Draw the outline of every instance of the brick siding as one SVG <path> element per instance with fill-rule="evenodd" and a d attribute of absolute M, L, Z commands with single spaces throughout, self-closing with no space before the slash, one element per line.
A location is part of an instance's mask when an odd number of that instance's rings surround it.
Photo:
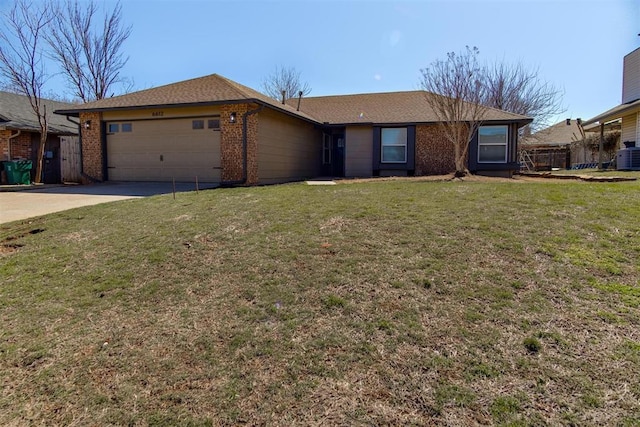
<path fill-rule="evenodd" d="M 80 117 L 82 142 L 82 161 L 83 173 L 89 176 L 95 180 L 101 181 L 105 179 L 103 175 L 103 156 L 107 154 L 103 152 L 101 137 L 101 113 L 97 112 L 88 112 L 86 113 L 80 113 Z M 90 129 L 85 129 L 84 123 L 89 120 L 91 121 Z M 88 180 L 84 176 L 83 181 Z"/>
<path fill-rule="evenodd" d="M 240 181 L 243 177 L 243 117 L 246 112 L 253 110 L 258 107 L 254 104 L 231 104 L 222 106 L 221 117 L 221 149 L 222 181 Z M 257 141 L 258 127 L 258 114 L 253 114 L 247 117 L 247 180 L 246 185 L 253 185 L 258 183 L 258 165 L 257 161 L 258 153 Z M 235 113 L 236 118 L 234 123 L 230 122 L 231 113 Z"/>
<path fill-rule="evenodd" d="M 416 138 L 415 175 L 438 175 L 447 174 L 455 171 L 455 157 L 453 144 L 444 136 L 443 131 L 438 125 L 420 125 L 416 126 Z"/>
<path fill-rule="evenodd" d="M 8 144 L 9 136 L 11 135 L 12 131 L 8 130 L 0 130 L 0 161 L 5 161 L 9 160 L 8 151 Z"/>
<path fill-rule="evenodd" d="M 23 131 L 16 137 L 11 139 L 11 159 L 9 159 L 9 137 L 17 131 L 12 130 L 0 130 L 0 160 L 11 160 L 32 159 L 32 133 L 30 132 Z"/>

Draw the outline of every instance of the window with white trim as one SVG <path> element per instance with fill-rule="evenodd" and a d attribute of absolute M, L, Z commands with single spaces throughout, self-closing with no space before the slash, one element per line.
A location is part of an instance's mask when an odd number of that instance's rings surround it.
<path fill-rule="evenodd" d="M 493 126 L 481 126 L 478 130 L 478 163 L 507 163 L 508 143 L 508 125 L 495 125 Z"/>
<path fill-rule="evenodd" d="M 381 128 L 381 163 L 407 163 L 407 128 Z"/>

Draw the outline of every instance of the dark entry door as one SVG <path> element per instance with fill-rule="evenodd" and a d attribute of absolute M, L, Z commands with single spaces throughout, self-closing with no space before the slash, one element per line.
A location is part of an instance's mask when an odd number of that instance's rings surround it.
<path fill-rule="evenodd" d="M 344 135 L 333 135 L 332 148 L 332 175 L 336 177 L 345 177 L 345 144 Z"/>

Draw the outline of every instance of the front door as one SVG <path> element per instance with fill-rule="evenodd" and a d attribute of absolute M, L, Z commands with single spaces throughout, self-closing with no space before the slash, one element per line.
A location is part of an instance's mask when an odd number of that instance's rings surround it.
<path fill-rule="evenodd" d="M 81 182 L 81 167 L 80 146 L 78 137 L 74 136 L 64 136 L 60 138 L 61 168 L 62 182 Z"/>
<path fill-rule="evenodd" d="M 333 135 L 332 146 L 332 171 L 331 175 L 335 177 L 345 177 L 345 166 L 344 162 L 345 158 L 345 142 L 344 135 L 340 134 L 338 135 Z"/>

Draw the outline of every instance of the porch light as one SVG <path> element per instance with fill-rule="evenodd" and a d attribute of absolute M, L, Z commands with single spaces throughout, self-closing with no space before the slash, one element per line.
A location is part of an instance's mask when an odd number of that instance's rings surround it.
<path fill-rule="evenodd" d="M 232 112 L 230 115 L 230 123 L 235 123 L 236 121 L 236 112 Z"/>
<path fill-rule="evenodd" d="M 87 131 L 88 130 L 91 128 L 91 120 L 88 120 L 84 122 L 84 127 Z"/>

